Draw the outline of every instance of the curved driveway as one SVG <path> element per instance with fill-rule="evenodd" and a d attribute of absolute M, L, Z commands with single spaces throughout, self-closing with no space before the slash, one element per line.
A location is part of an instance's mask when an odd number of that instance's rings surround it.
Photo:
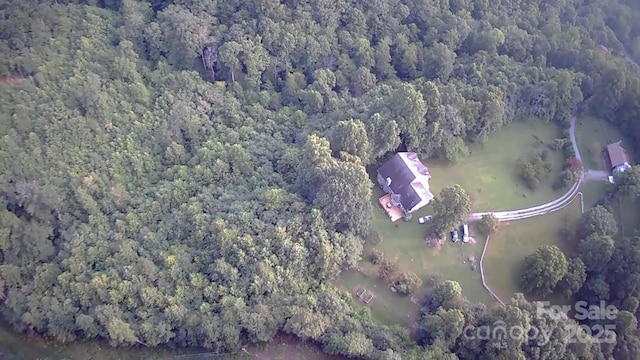
<path fill-rule="evenodd" d="M 479 220 L 484 215 L 493 214 L 500 222 L 504 221 L 519 220 L 547 214 L 557 211 L 569 205 L 578 193 L 580 186 L 585 179 L 584 172 L 581 172 L 577 182 L 569 189 L 567 193 L 556 199 L 547 203 L 523 209 L 493 212 L 479 212 L 470 214 L 467 218 L 467 221 Z M 582 162 L 575 135 L 575 124 L 577 117 L 575 113 L 571 118 L 570 127 L 570 139 L 577 159 Z"/>

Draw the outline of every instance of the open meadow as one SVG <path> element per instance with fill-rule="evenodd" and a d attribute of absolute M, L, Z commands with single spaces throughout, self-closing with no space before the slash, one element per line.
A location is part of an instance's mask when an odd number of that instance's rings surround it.
<path fill-rule="evenodd" d="M 548 146 L 553 140 L 560 137 L 560 130 L 555 124 L 529 120 L 514 122 L 495 132 L 485 144 L 471 147 L 471 154 L 460 162 L 455 164 L 423 159 L 432 174 L 431 185 L 432 191 L 436 196 L 443 187 L 459 183 L 472 197 L 472 211 L 496 211 L 523 208 L 541 204 L 554 199 L 561 195 L 566 189 L 554 191 L 552 185 L 562 168 L 564 161 L 562 151 L 551 151 Z M 518 159 L 535 154 L 539 154 L 546 150 L 553 169 L 548 178 L 544 179 L 535 190 L 528 189 L 519 175 Z"/>
<path fill-rule="evenodd" d="M 626 139 L 618 129 L 608 122 L 589 115 L 584 115 L 577 120 L 576 127 L 576 138 L 580 152 L 582 156 L 583 165 L 588 169 L 599 170 L 607 170 L 604 159 L 607 154 L 603 151 L 607 144 L 621 140 L 624 147 L 628 148 L 631 144 Z M 631 151 L 627 153 L 631 156 Z"/>
<path fill-rule="evenodd" d="M 479 264 L 485 240 L 485 236 L 478 236 L 474 243 L 453 243 L 447 240 L 437 248 L 429 247 L 426 242 L 427 227 L 418 223 L 418 217 L 433 213 L 430 205 L 416 212 L 410 222 L 399 220 L 393 224 L 378 204 L 378 200 L 384 193 L 375 185 L 372 200 L 375 208 L 371 229 L 377 239 L 376 243 L 368 243 L 358 271 L 344 272 L 337 284 L 354 294 L 354 303 L 365 305 L 355 294 L 356 288 L 366 288 L 376 295 L 368 305 L 376 319 L 385 323 L 410 325 L 423 295 L 434 277 L 457 281 L 462 287 L 464 296 L 472 302 L 480 302 L 491 306 L 495 301 L 482 285 Z M 549 144 L 560 135 L 560 129 L 554 124 L 536 121 L 517 121 L 499 130 L 485 144 L 472 146 L 470 155 L 458 163 L 453 164 L 423 159 L 431 174 L 431 191 L 437 196 L 443 187 L 457 184 L 461 185 L 469 194 L 472 200 L 472 211 L 495 211 L 529 207 L 550 201 L 562 195 L 566 189 L 553 190 L 552 185 L 563 166 L 563 153 L 549 149 Z M 424 283 L 412 296 L 403 296 L 392 292 L 389 285 L 377 277 L 377 266 L 369 262 L 373 249 L 383 252 L 386 259 L 398 258 L 399 272 L 410 271 L 420 276 Z M 518 161 L 522 158 L 542 153 L 546 151 L 548 160 L 552 165 L 552 173 L 534 190 L 528 189 L 519 175 Z M 375 167 L 369 172 L 375 180 Z M 511 257 L 510 252 L 505 252 L 502 257 Z"/>
<path fill-rule="evenodd" d="M 562 210 L 542 216 L 511 222 L 503 223 L 499 232 L 491 237 L 484 261 L 484 269 L 487 282 L 491 288 L 503 301 L 508 301 L 516 292 L 521 292 L 519 283 L 520 271 L 524 258 L 535 251 L 539 247 L 545 245 L 557 245 L 568 257 L 573 255 L 577 240 L 570 235 L 573 231 L 581 213 L 579 196 L 572 203 Z"/>

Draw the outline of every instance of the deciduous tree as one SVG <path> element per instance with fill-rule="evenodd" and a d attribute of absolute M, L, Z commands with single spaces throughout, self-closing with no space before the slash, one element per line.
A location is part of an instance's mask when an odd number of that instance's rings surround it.
<path fill-rule="evenodd" d="M 418 288 L 423 284 L 422 280 L 419 276 L 412 272 L 404 272 L 396 277 L 393 285 L 397 290 L 400 293 L 404 295 L 408 295 L 414 292 Z"/>
<path fill-rule="evenodd" d="M 534 253 L 525 258 L 521 274 L 521 287 L 528 293 L 541 296 L 546 296 L 552 293 L 559 281 L 563 279 L 568 269 L 568 262 L 565 256 L 557 246 L 553 245 L 547 245 L 538 248 Z"/>
<path fill-rule="evenodd" d="M 557 286 L 557 290 L 561 291 L 564 295 L 564 296 L 568 298 L 572 296 L 580 290 L 586 280 L 587 274 L 587 269 L 580 257 L 576 257 L 569 260 L 568 267 L 567 271 L 562 279 L 558 282 Z"/>
<path fill-rule="evenodd" d="M 465 190 L 459 185 L 453 185 L 442 189 L 438 198 L 434 200 L 434 217 L 431 222 L 436 232 L 443 234 L 447 232 L 453 227 L 462 221 L 470 213 L 471 205 L 471 201 Z"/>
<path fill-rule="evenodd" d="M 605 236 L 612 236 L 618 233 L 618 226 L 612 214 L 607 209 L 599 205 L 586 211 L 580 218 L 578 226 L 578 235 L 583 239 L 592 234 L 595 234 Z"/>
<path fill-rule="evenodd" d="M 588 272 L 593 273 L 600 273 L 606 269 L 614 251 L 614 242 L 611 237 L 604 235 L 599 235 L 598 233 L 594 233 L 579 242 L 578 249 L 578 253 Z"/>
<path fill-rule="evenodd" d="M 492 235 L 498 232 L 500 228 L 500 223 L 498 219 L 492 214 L 482 215 L 480 222 L 478 223 L 478 227 L 479 231 L 486 235 Z"/>

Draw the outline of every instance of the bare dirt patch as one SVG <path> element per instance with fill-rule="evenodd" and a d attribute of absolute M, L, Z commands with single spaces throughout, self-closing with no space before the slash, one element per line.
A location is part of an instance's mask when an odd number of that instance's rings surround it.
<path fill-rule="evenodd" d="M 25 79 L 19 76 L 10 76 L 8 77 L 4 77 L 0 78 L 0 82 L 10 85 L 16 85 L 23 81 Z"/>

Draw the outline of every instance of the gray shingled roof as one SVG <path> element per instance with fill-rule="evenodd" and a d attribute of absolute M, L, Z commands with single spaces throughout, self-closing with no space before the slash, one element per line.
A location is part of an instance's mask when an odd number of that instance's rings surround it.
<path fill-rule="evenodd" d="M 394 157 L 382 165 L 378 170 L 378 172 L 382 177 L 391 179 L 390 189 L 396 194 L 400 195 L 400 202 L 407 212 L 422 200 L 418 193 L 413 188 L 411 184 L 416 178 L 412 171 L 407 166 L 399 154 L 395 154 Z"/>

